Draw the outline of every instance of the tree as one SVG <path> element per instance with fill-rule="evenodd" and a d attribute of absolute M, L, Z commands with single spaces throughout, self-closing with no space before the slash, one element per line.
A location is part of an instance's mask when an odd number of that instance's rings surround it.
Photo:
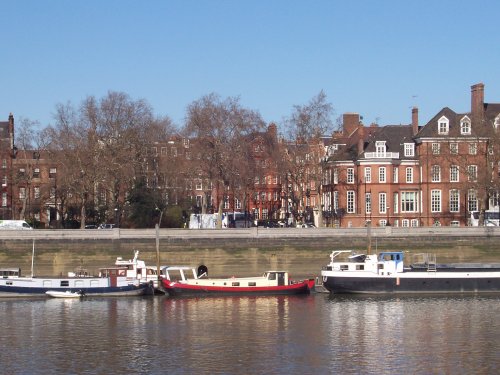
<path fill-rule="evenodd" d="M 250 145 L 248 141 L 249 136 L 263 129 L 264 122 L 258 112 L 241 107 L 238 98 L 228 98 L 223 100 L 216 94 L 211 93 L 190 104 L 187 109 L 187 117 L 184 131 L 187 137 L 194 137 L 197 141 L 198 151 L 202 156 L 195 159 L 198 165 L 195 169 L 208 178 L 210 184 L 216 187 L 218 203 L 217 201 L 219 214 L 221 214 L 224 197 L 230 186 L 235 186 L 240 183 L 242 179 L 247 179 L 250 169 L 248 155 Z"/>

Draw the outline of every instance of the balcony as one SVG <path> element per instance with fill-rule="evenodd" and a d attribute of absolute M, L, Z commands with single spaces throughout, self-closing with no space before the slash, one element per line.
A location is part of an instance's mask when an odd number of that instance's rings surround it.
<path fill-rule="evenodd" d="M 365 159 L 372 159 L 376 158 L 381 159 L 399 159 L 399 152 L 387 152 L 383 153 L 371 152 L 366 152 L 365 155 Z"/>

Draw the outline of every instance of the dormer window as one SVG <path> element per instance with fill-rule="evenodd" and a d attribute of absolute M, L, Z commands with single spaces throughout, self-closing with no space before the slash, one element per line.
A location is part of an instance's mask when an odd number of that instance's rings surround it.
<path fill-rule="evenodd" d="M 412 143 L 405 143 L 404 146 L 404 156 L 407 157 L 413 157 L 414 155 L 414 144 Z"/>
<path fill-rule="evenodd" d="M 461 120 L 460 125 L 460 131 L 462 135 L 470 135 L 471 133 L 471 124 L 470 119 L 466 116 Z"/>
<path fill-rule="evenodd" d="M 438 134 L 443 135 L 447 135 L 449 132 L 449 120 L 444 116 L 440 118 L 438 122 Z"/>
<path fill-rule="evenodd" d="M 376 156 L 379 157 L 385 157 L 386 155 L 386 141 L 376 141 Z"/>

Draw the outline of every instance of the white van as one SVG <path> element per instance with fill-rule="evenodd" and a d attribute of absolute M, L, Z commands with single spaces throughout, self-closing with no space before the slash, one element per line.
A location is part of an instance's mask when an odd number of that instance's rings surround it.
<path fill-rule="evenodd" d="M 22 220 L 0 220 L 0 230 L 31 230 L 33 229 L 26 221 Z"/>

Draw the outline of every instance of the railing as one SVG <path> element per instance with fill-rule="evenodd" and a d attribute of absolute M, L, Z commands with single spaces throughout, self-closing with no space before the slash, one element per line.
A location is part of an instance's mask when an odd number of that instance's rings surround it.
<path fill-rule="evenodd" d="M 380 158 L 387 159 L 399 159 L 399 152 L 387 152 L 383 153 L 371 152 L 366 152 L 365 155 L 365 159 Z"/>

